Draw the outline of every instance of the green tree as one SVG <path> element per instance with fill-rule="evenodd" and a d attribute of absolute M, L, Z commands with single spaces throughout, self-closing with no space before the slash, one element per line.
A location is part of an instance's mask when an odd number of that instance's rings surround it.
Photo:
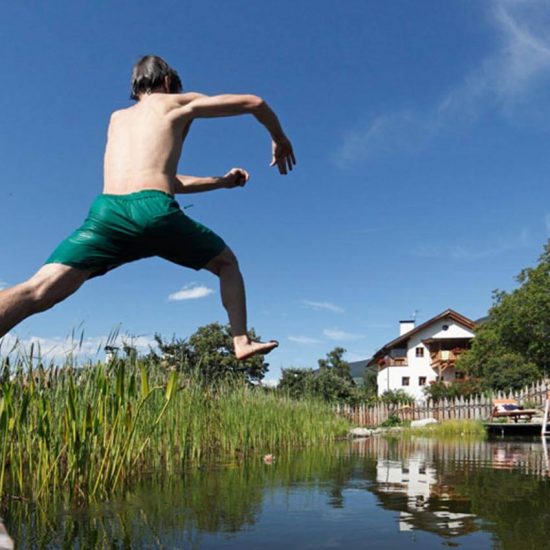
<path fill-rule="evenodd" d="M 269 367 L 263 355 L 256 355 L 244 361 L 237 360 L 234 354 L 232 338 L 229 328 L 216 322 L 199 328 L 196 332 L 187 339 L 178 339 L 174 337 L 171 341 L 164 341 L 160 335 L 155 335 L 155 339 L 162 355 L 154 354 L 157 362 L 163 362 L 169 366 L 174 366 L 184 372 L 197 372 L 205 383 L 211 384 L 223 379 L 244 380 L 251 383 L 256 383 L 262 380 Z M 258 339 L 252 328 L 249 332 L 250 339 Z"/>
<path fill-rule="evenodd" d="M 312 381 L 314 377 L 314 373 L 312 369 L 288 368 L 282 370 L 282 375 L 278 387 L 282 391 L 286 393 L 293 398 L 297 399 L 303 397 L 312 390 Z"/>
<path fill-rule="evenodd" d="M 423 388 L 423 391 L 426 397 L 435 401 L 438 401 L 446 398 L 450 399 L 463 396 L 466 397 L 479 394 L 483 392 L 483 385 L 479 379 L 468 379 L 470 380 L 458 381 L 449 383 L 442 381 L 436 381 L 431 383 Z"/>
<path fill-rule="evenodd" d="M 481 379 L 486 387 L 496 389 L 505 389 L 521 387 L 543 376 L 550 363 L 550 240 L 545 246 L 537 266 L 522 270 L 516 278 L 520 286 L 511 292 L 496 291 L 493 296 L 493 303 L 487 321 L 478 328 L 470 351 L 460 357 L 457 367 L 469 375 Z"/>
<path fill-rule="evenodd" d="M 399 405 L 412 405 L 415 400 L 412 396 L 402 389 L 396 390 L 387 390 L 382 394 L 381 399 L 383 402 L 388 404 L 392 408 L 396 409 Z"/>
<path fill-rule="evenodd" d="M 375 367 L 366 367 L 363 373 L 363 382 L 364 380 L 363 388 L 363 392 L 366 397 L 373 398 L 377 396 L 378 390 L 377 375 L 378 377 L 378 369 Z"/>
<path fill-rule="evenodd" d="M 327 353 L 326 358 L 318 360 L 319 370 L 314 378 L 311 382 L 312 392 L 327 401 L 354 403 L 359 400 L 359 395 L 351 374 L 349 363 L 342 358 L 347 351 L 341 347 L 337 347 Z"/>
<path fill-rule="evenodd" d="M 319 371 L 311 380 L 311 393 L 320 397 L 327 401 L 334 402 L 344 402 L 352 404 L 358 401 L 358 397 L 355 385 L 351 378 L 342 377 L 340 372 L 336 369 L 332 368 L 328 368 Z"/>
<path fill-rule="evenodd" d="M 319 359 L 318 361 L 319 369 L 321 373 L 327 370 L 331 369 L 334 374 L 343 379 L 353 383 L 353 380 L 351 376 L 350 367 L 349 363 L 342 358 L 346 351 L 343 347 L 337 347 L 328 353 L 325 359 Z"/>
<path fill-rule="evenodd" d="M 311 369 L 284 369 L 278 388 L 295 398 L 307 396 L 314 396 L 330 402 L 344 402 L 352 404 L 364 400 L 365 396 L 356 386 L 351 376 L 349 363 L 343 359 L 346 349 L 337 346 L 323 358 L 318 360 L 319 369 L 315 372 Z"/>

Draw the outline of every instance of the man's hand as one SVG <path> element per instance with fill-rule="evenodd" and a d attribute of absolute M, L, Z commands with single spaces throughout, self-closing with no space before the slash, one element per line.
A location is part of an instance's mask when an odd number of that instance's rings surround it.
<path fill-rule="evenodd" d="M 233 168 L 223 176 L 223 187 L 229 189 L 237 187 L 242 187 L 246 184 L 249 179 L 249 175 L 247 171 L 241 168 Z"/>
<path fill-rule="evenodd" d="M 296 161 L 292 146 L 289 140 L 285 137 L 278 139 L 273 139 L 272 146 L 272 150 L 273 154 L 270 166 L 277 166 L 281 175 L 285 175 L 290 171 L 292 171 L 294 165 L 296 165 Z"/>

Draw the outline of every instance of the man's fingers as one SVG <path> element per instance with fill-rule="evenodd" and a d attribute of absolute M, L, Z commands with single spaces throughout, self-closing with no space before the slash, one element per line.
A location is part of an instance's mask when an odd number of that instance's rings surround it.
<path fill-rule="evenodd" d="M 291 150 L 290 153 L 291 158 L 294 165 L 296 165 L 296 161 L 295 156 L 293 150 Z"/>

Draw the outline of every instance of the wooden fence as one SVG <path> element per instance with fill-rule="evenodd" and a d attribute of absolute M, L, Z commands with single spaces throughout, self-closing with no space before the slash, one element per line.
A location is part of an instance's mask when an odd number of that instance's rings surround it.
<path fill-rule="evenodd" d="M 490 417 L 493 406 L 491 402 L 495 399 L 515 398 L 520 405 L 528 403 L 529 407 L 544 408 L 547 393 L 550 389 L 550 379 L 546 379 L 516 392 L 505 393 L 501 392 L 496 392 L 491 395 L 481 395 L 465 398 L 445 399 L 437 401 L 429 400 L 411 405 L 402 405 L 398 406 L 381 403 L 374 405 L 365 405 L 353 406 L 340 404 L 335 406 L 336 412 L 350 419 L 357 426 L 376 426 L 388 419 L 392 414 L 397 415 L 403 420 L 416 420 L 435 417 L 438 421 L 456 419 L 484 420 Z"/>

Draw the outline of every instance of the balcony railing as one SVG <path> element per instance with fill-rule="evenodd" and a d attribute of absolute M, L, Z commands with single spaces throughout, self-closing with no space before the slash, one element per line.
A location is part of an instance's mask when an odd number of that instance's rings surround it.
<path fill-rule="evenodd" d="M 408 362 L 407 357 L 393 358 L 387 357 L 380 361 L 379 364 L 380 368 L 400 366 L 408 366 Z"/>
<path fill-rule="evenodd" d="M 431 355 L 432 363 L 451 363 L 455 362 L 458 358 L 465 350 L 441 350 Z"/>

